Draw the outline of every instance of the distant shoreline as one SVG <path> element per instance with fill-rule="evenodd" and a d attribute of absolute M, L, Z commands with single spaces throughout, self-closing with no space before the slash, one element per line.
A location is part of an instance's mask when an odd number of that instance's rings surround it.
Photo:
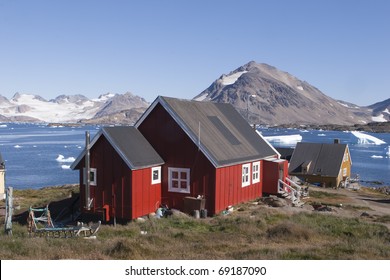
<path fill-rule="evenodd" d="M 362 131 L 376 133 L 390 133 L 390 121 L 386 122 L 373 122 L 366 124 L 345 125 L 329 124 L 324 125 L 314 124 L 286 124 L 274 126 L 269 126 L 269 128 L 285 128 L 308 129 L 313 130 L 348 131 Z"/>
<path fill-rule="evenodd" d="M 365 124 L 344 125 L 336 124 L 299 124 L 295 123 L 287 124 L 274 125 L 264 124 L 255 124 L 260 127 L 279 128 L 287 128 L 304 129 L 317 130 L 340 131 L 361 131 L 375 133 L 390 133 L 390 121 L 385 122 L 373 122 Z M 79 127 L 91 125 L 129 125 L 131 124 L 109 122 L 95 123 L 90 123 L 85 120 L 81 120 L 77 122 L 49 122 L 49 123 L 22 121 L 18 122 L 14 122 L 0 121 L 0 124 L 9 123 L 13 123 L 18 124 L 22 123 L 41 124 L 45 125 L 49 127 L 58 127 L 62 126 L 67 127 Z"/>

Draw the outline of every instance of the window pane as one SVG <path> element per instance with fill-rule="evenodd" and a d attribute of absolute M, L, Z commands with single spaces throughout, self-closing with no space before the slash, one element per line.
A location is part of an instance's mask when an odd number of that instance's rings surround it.
<path fill-rule="evenodd" d="M 187 178 L 187 173 L 185 172 L 181 172 L 180 175 L 181 179 L 186 180 Z"/>
<path fill-rule="evenodd" d="M 153 180 L 158 180 L 159 178 L 159 174 L 158 170 L 154 170 L 153 173 Z"/>
<path fill-rule="evenodd" d="M 181 183 L 181 188 L 184 189 L 188 188 L 187 187 L 187 182 L 185 181 L 181 181 L 180 185 Z"/>
<path fill-rule="evenodd" d="M 178 172 L 177 171 L 173 171 L 172 174 L 172 179 L 178 179 L 179 177 L 178 176 Z"/>
<path fill-rule="evenodd" d="M 174 181 L 173 179 L 172 184 L 173 189 L 174 188 L 178 188 L 179 186 L 178 185 L 178 181 Z"/>

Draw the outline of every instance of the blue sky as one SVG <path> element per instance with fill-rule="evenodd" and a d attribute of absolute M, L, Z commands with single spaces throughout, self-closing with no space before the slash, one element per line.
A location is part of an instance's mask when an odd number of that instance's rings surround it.
<path fill-rule="evenodd" d="M 361 105 L 367 105 L 390 98 L 390 1 L 382 0 L 322 0 L 315 1 L 249 0 L 212 0 L 183 1 L 175 0 L 145 1 L 71 0 L 63 1 L 41 0 L 0 0 L 0 95 L 10 98 L 17 92 L 37 94 L 47 99 L 53 98 L 61 94 L 81 94 L 93 98 L 108 92 L 117 93 L 131 92 L 144 98 L 150 102 L 158 95 L 163 95 L 191 99 L 205 89 L 219 76 L 230 72 L 252 60 L 267 63 L 310 83 L 331 97 Z"/>

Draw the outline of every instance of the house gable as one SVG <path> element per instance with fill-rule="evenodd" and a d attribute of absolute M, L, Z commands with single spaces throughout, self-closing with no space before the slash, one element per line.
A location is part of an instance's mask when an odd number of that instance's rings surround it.
<path fill-rule="evenodd" d="M 164 163 L 162 159 L 139 131 L 134 127 L 123 126 L 121 127 L 103 127 L 95 136 L 91 142 L 90 147 L 91 149 L 101 137 L 105 138 L 120 156 L 130 169 L 133 170 L 160 165 Z M 81 161 L 85 155 L 85 151 L 83 151 L 71 166 L 72 169 L 77 169 Z"/>
<path fill-rule="evenodd" d="M 164 97 L 159 96 L 134 126 L 139 127 L 149 115 L 157 106 L 161 106 L 175 121 L 189 138 L 208 159 L 212 163 L 214 167 L 222 167 L 270 157 L 276 157 L 277 153 L 270 144 L 265 141 L 260 137 L 256 133 L 234 108 L 231 104 L 193 101 Z"/>

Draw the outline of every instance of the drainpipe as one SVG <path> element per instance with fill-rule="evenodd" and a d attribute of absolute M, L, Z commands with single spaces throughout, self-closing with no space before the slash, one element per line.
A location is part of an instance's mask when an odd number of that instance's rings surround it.
<path fill-rule="evenodd" d="M 90 210 L 90 135 L 89 131 L 86 131 L 86 138 L 85 147 L 86 151 L 85 158 L 85 175 L 84 173 L 85 179 L 85 206 L 84 206 L 86 210 Z"/>

